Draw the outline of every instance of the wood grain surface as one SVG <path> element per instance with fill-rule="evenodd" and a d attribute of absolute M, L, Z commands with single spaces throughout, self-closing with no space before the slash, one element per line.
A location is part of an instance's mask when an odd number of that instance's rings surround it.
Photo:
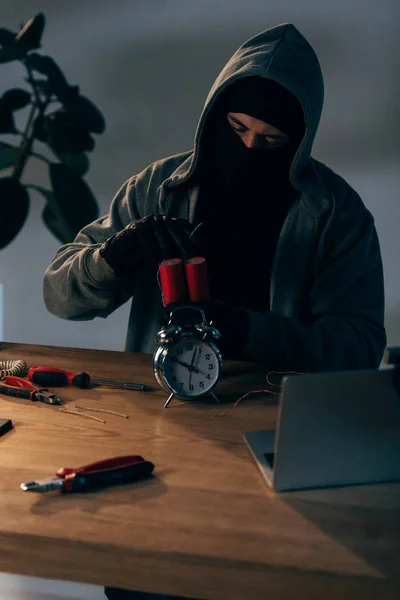
<path fill-rule="evenodd" d="M 25 359 L 29 366 L 48 365 L 74 371 L 86 370 L 93 378 L 125 380 L 148 384 L 155 389 L 148 393 L 102 387 L 84 390 L 72 387 L 57 388 L 67 407 L 73 409 L 75 404 L 118 411 L 129 415 L 128 419 L 94 412 L 87 413 L 105 419 L 105 424 L 62 412 L 56 407 L 0 396 L 0 418 L 12 418 L 15 430 L 0 438 L 0 571 L 105 585 L 205 599 L 270 599 L 400 598 L 400 485 L 362 486 L 277 494 L 266 486 L 241 436 L 245 431 L 275 427 L 278 395 L 265 395 L 247 399 L 225 413 L 237 398 L 249 391 L 265 387 L 265 375 L 254 364 L 227 363 L 216 392 L 222 401 L 222 406 L 206 401 L 189 403 L 174 400 L 168 409 L 163 408 L 166 397 L 153 380 L 150 355 L 4 343 L 0 347 L 0 360 Z M 142 482 L 88 494 L 69 495 L 22 493 L 19 483 L 52 475 L 60 467 L 73 467 L 110 457 L 129 453 L 141 455 L 155 463 L 154 477 Z"/>

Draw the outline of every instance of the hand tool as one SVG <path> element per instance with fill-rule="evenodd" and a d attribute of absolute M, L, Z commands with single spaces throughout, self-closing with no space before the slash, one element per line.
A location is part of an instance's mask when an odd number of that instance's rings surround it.
<path fill-rule="evenodd" d="M 39 366 L 29 368 L 28 375 L 29 380 L 43 385 L 56 386 L 70 385 L 82 388 L 89 388 L 91 384 L 125 388 L 143 391 L 149 391 L 152 389 L 147 385 L 130 382 L 111 381 L 96 379 L 92 379 L 87 373 L 83 372 L 77 373 L 65 371 L 54 367 Z"/>
<path fill-rule="evenodd" d="M 46 389 L 37 387 L 28 381 L 19 377 L 7 376 L 0 383 L 0 393 L 6 395 L 36 401 L 40 401 L 47 404 L 61 404 L 62 402 L 60 396 L 50 392 Z"/>
<path fill-rule="evenodd" d="M 22 360 L 5 360 L 0 362 L 0 380 L 7 376 L 17 376 L 22 377 L 26 376 L 28 370 L 28 366 L 26 362 Z"/>
<path fill-rule="evenodd" d="M 63 493 L 78 492 L 90 492 L 105 487 L 121 484 L 126 484 L 147 477 L 153 472 L 154 464 L 137 455 L 128 455 L 105 460 L 97 462 L 78 468 L 62 468 L 57 471 L 54 477 L 50 477 L 40 480 L 23 483 L 19 486 L 23 491 L 44 492 L 58 490 Z"/>

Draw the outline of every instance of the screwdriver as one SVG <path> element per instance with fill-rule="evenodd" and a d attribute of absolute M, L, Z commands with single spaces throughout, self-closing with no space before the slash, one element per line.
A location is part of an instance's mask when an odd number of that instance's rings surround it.
<path fill-rule="evenodd" d="M 109 381 L 97 379 L 93 379 L 85 372 L 76 373 L 63 370 L 54 367 L 38 366 L 36 367 L 31 367 L 28 372 L 28 379 L 33 382 L 46 386 L 57 386 L 70 385 L 85 389 L 90 387 L 91 384 L 108 386 L 143 391 L 151 391 L 150 387 L 146 385 L 137 383 L 129 382 Z"/>

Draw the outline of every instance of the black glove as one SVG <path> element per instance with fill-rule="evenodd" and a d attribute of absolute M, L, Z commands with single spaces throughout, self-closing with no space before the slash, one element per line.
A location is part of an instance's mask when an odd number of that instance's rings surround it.
<path fill-rule="evenodd" d="M 202 309 L 208 322 L 212 321 L 217 330 L 221 332 L 221 339 L 215 343 L 219 348 L 223 357 L 232 360 L 238 360 L 242 359 L 242 352 L 247 341 L 249 333 L 250 319 L 248 312 L 245 308 L 231 305 L 220 301 L 210 300 L 205 300 L 207 301 L 170 303 L 165 307 L 165 311 L 167 322 L 173 309 L 182 306 L 194 306 Z"/>
<path fill-rule="evenodd" d="M 100 254 L 114 271 L 118 277 L 130 277 L 143 263 L 157 265 L 162 261 L 172 258 L 188 258 L 197 254 L 195 244 L 190 237 L 194 228 L 187 220 L 180 218 L 171 218 L 159 215 L 150 215 L 131 223 L 120 232 L 110 237 L 100 248 Z"/>

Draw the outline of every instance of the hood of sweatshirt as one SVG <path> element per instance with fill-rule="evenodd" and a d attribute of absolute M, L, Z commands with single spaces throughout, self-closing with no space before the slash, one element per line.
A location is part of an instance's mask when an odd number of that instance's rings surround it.
<path fill-rule="evenodd" d="M 240 46 L 222 70 L 213 85 L 207 97 L 197 126 L 193 151 L 190 156 L 177 170 L 170 181 L 170 185 L 176 185 L 189 181 L 196 169 L 206 123 L 217 100 L 228 87 L 241 78 L 256 76 L 274 80 L 292 93 L 298 100 L 303 110 L 305 127 L 304 135 L 293 158 L 289 175 L 291 184 L 297 189 L 301 189 L 301 180 L 310 159 L 313 144 L 319 123 L 323 106 L 324 90 L 322 71 L 317 56 L 309 43 L 293 24 L 286 23 L 271 28 L 256 35 Z"/>

